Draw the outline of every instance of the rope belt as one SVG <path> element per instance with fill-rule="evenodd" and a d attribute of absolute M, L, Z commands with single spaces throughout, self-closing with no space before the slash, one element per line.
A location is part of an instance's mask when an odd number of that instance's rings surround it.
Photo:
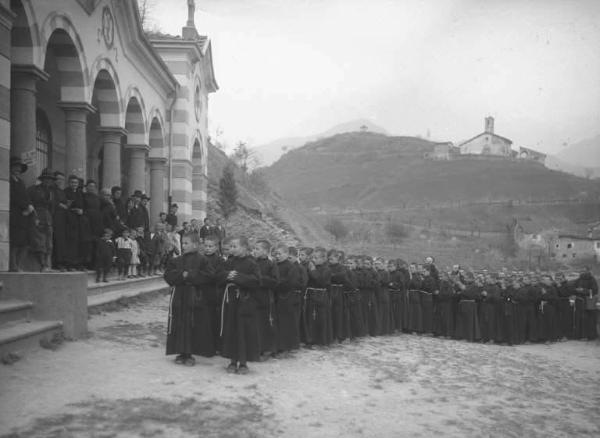
<path fill-rule="evenodd" d="M 167 333 L 170 334 L 172 333 L 172 321 L 173 317 L 172 312 L 172 305 L 175 288 L 174 286 L 170 288 L 171 297 L 170 295 L 169 306 L 168 324 L 168 328 Z"/>
<path fill-rule="evenodd" d="M 221 315 L 220 336 L 221 338 L 223 334 L 224 318 L 224 313 L 225 303 L 229 303 L 230 301 L 229 292 L 231 287 L 238 287 L 233 283 L 228 283 L 225 288 L 225 291 L 223 297 L 221 308 Z M 235 298 L 239 298 L 240 292 L 239 294 L 239 289 L 236 290 Z"/>

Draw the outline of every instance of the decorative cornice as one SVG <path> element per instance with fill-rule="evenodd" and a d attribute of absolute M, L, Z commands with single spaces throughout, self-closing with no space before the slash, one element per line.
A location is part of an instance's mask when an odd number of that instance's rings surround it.
<path fill-rule="evenodd" d="M 35 77 L 38 80 L 46 81 L 49 79 L 50 75 L 46 72 L 38 67 L 34 65 L 28 64 L 13 64 L 11 67 L 11 73 L 31 75 Z"/>

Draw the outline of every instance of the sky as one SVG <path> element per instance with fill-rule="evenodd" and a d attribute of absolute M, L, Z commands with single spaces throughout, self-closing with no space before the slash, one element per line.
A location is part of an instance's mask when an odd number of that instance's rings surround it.
<path fill-rule="evenodd" d="M 232 145 L 241 140 L 256 147 L 280 138 L 318 134 L 337 124 L 365 117 L 394 135 L 418 135 L 438 141 L 460 142 L 482 132 L 486 115 L 494 116 L 496 133 L 513 140 L 513 147 L 524 146 L 552 154 L 571 144 L 600 134 L 600 1 L 594 0 L 196 0 L 195 23 L 199 33 L 211 39 L 215 74 L 220 89 L 209 97 L 209 129 L 214 137 L 218 131 L 220 140 Z M 164 32 L 178 35 L 187 18 L 187 0 L 154 0 L 150 23 Z"/>

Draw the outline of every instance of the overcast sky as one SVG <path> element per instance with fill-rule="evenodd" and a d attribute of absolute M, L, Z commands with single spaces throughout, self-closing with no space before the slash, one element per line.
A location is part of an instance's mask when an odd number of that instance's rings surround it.
<path fill-rule="evenodd" d="M 211 37 L 215 71 L 220 90 L 210 96 L 209 118 L 212 133 L 219 127 L 223 132 L 223 138 L 232 144 L 241 139 L 257 146 L 281 137 L 317 134 L 337 124 L 357 118 L 368 118 L 394 135 L 430 135 L 433 140 L 462 141 L 483 131 L 484 116 L 491 115 L 496 118 L 496 132 L 513 140 L 515 146 L 533 147 L 546 152 L 556 152 L 563 146 L 600 134 L 600 0 L 258 0 L 196 0 L 195 22 L 199 32 Z M 187 16 L 187 0 L 154 0 L 153 21 L 164 32 L 179 34 Z"/>

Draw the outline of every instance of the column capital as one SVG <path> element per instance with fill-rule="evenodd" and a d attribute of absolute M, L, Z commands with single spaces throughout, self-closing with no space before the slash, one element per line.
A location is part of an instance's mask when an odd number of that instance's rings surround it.
<path fill-rule="evenodd" d="M 150 146 L 145 144 L 126 144 L 124 149 L 139 151 L 149 152 L 150 150 Z"/>
<path fill-rule="evenodd" d="M 90 104 L 86 102 L 78 102 L 62 101 L 57 102 L 57 106 L 62 109 L 66 112 L 70 112 L 77 111 L 89 113 L 96 113 L 96 108 Z"/>
<path fill-rule="evenodd" d="M 119 127 L 113 127 L 101 126 L 97 128 L 97 131 L 102 134 L 109 134 L 122 135 L 120 136 L 127 135 L 127 131 L 126 129 Z"/>
<path fill-rule="evenodd" d="M 36 80 L 40 80 L 47 81 L 50 76 L 48 73 L 36 66 L 31 64 L 13 64 L 11 67 L 11 74 L 25 75 L 30 77 Z"/>
<path fill-rule="evenodd" d="M 150 163 L 151 169 L 159 169 L 164 168 L 167 162 L 167 159 L 163 157 L 148 157 L 147 160 Z"/>

